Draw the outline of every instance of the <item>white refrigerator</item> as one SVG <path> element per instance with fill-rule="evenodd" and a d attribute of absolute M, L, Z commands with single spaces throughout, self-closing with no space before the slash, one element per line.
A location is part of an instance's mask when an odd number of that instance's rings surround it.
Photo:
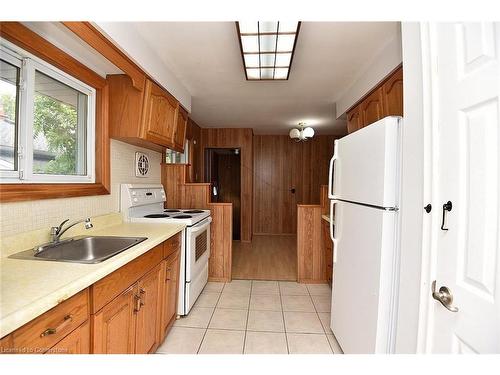
<path fill-rule="evenodd" d="M 334 246 L 334 255 L 331 316 L 331 328 L 345 354 L 358 353 L 394 353 L 399 273 L 399 210 L 402 118 L 390 116 L 335 141 L 334 154 L 330 163 L 329 187 L 330 209 L 330 233 Z"/>

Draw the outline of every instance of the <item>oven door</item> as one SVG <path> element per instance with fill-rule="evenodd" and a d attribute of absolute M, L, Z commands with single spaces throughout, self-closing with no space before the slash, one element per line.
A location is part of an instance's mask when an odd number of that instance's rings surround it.
<path fill-rule="evenodd" d="M 208 261 L 210 254 L 210 224 L 213 218 L 209 217 L 191 227 L 185 228 L 187 229 L 186 238 L 186 282 L 189 283 L 197 279 L 200 274 L 203 273 L 208 265 Z"/>

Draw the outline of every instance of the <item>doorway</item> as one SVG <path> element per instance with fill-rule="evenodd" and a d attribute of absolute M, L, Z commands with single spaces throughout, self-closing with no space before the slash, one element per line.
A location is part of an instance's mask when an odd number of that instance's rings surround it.
<path fill-rule="evenodd" d="M 212 183 L 211 198 L 211 202 L 232 203 L 233 213 L 232 221 L 233 233 L 233 240 L 241 240 L 241 150 L 238 148 L 207 148 L 205 151 L 205 181 Z"/>

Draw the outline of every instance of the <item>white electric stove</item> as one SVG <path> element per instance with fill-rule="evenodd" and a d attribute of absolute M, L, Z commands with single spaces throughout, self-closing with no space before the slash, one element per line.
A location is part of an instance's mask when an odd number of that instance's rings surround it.
<path fill-rule="evenodd" d="M 125 220 L 131 222 L 156 223 L 181 223 L 187 225 L 182 234 L 179 286 L 179 292 L 178 315 L 187 315 L 206 284 L 208 280 L 208 261 L 210 253 L 210 224 L 212 220 L 209 210 L 187 209 L 165 209 L 164 204 L 166 196 L 163 186 L 158 184 L 121 184 L 121 203 L 120 208 Z"/>

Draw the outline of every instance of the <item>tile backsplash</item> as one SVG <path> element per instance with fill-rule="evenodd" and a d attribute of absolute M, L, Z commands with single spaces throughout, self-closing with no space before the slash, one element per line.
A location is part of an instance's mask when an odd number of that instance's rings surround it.
<path fill-rule="evenodd" d="M 0 237 L 9 236 L 28 231 L 46 228 L 56 225 L 68 217 L 72 221 L 87 217 L 101 215 L 119 211 L 120 197 L 120 183 L 161 183 L 161 154 L 153 151 L 144 149 L 111 139 L 111 194 L 107 195 L 84 197 L 53 199 L 8 203 L 0 204 Z M 135 177 L 134 161 L 135 162 L 135 151 L 142 151 L 150 156 L 150 171 L 148 176 L 143 178 Z"/>

